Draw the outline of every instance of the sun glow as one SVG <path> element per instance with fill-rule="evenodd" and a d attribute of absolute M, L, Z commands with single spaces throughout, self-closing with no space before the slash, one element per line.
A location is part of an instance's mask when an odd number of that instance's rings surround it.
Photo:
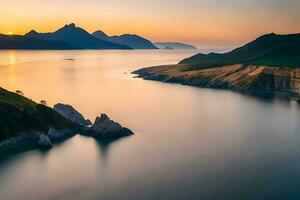
<path fill-rule="evenodd" d="M 16 64 L 16 55 L 14 51 L 9 51 L 8 56 L 8 61 L 9 65 L 13 65 Z"/>
<path fill-rule="evenodd" d="M 13 35 L 13 32 L 7 32 L 7 35 Z"/>

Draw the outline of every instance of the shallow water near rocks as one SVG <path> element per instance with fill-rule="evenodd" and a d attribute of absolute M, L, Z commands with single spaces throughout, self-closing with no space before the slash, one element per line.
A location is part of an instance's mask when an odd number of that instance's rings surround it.
<path fill-rule="evenodd" d="M 28 97 L 38 102 L 43 99 L 51 106 L 58 102 L 70 104 L 93 121 L 100 113 L 106 113 L 114 120 L 134 131 L 136 135 L 108 144 L 101 144 L 94 139 L 78 135 L 62 143 L 58 144 L 51 150 L 42 152 L 37 150 L 24 153 L 0 163 L 0 199 L 11 200 L 60 200 L 103 199 L 108 200 L 151 199 L 196 199 L 299 199 L 300 175 L 300 122 L 300 106 L 295 102 L 284 101 L 274 98 L 264 98 L 240 94 L 230 91 L 207 89 L 149 81 L 133 78 L 130 72 L 139 68 L 163 64 L 172 64 L 196 53 L 195 51 L 168 51 L 151 50 L 147 51 L 0 51 L 0 86 L 13 91 L 20 90 Z"/>

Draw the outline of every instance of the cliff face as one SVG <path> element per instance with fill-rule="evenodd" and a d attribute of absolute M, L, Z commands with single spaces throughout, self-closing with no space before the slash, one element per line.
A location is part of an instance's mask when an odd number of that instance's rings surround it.
<path fill-rule="evenodd" d="M 248 65 L 239 64 L 221 67 L 197 70 L 187 71 L 185 70 L 187 66 L 182 64 L 177 65 L 161 66 L 142 69 L 132 72 L 140 77 L 149 80 L 155 80 L 174 83 L 180 83 L 186 85 L 214 88 L 229 89 L 250 92 L 280 92 L 300 95 L 300 69 L 296 68 L 278 67 Z"/>

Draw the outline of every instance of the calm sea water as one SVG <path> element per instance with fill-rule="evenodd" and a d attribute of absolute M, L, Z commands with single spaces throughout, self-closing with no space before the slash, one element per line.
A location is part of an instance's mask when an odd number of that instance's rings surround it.
<path fill-rule="evenodd" d="M 76 136 L 46 152 L 32 151 L 18 155 L 0 164 L 0 199 L 7 200 L 144 200 L 194 200 L 205 199 L 209 200 L 220 199 L 300 199 L 300 109 L 297 103 L 278 100 L 253 97 L 228 91 L 205 89 L 136 79 L 129 73 L 135 69 L 154 65 L 174 63 L 195 53 L 191 51 L 157 51 L 0 51 L 0 86 L 13 91 L 19 89 L 28 97 L 36 101 L 43 99 L 51 106 L 58 102 L 71 104 L 91 120 L 101 113 L 106 113 L 114 119 L 133 130 L 137 135 L 104 146 L 91 138 Z"/>

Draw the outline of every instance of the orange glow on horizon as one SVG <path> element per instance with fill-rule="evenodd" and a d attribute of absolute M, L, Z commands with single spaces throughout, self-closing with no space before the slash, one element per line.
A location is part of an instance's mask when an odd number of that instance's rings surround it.
<path fill-rule="evenodd" d="M 162 2 L 158 0 L 124 0 L 102 1 L 88 0 L 84 1 L 54 0 L 50 1 L 26 0 L 26 4 L 23 0 L 1 0 L 0 27 L 0 33 L 5 33 L 12 32 L 15 34 L 24 34 L 33 29 L 39 32 L 51 32 L 56 30 L 66 24 L 73 23 L 91 33 L 97 30 L 101 30 L 110 35 L 118 35 L 126 33 L 137 34 L 154 42 L 159 41 L 177 41 L 197 44 L 200 46 L 222 46 L 242 44 L 261 35 L 273 32 L 281 34 L 300 32 L 300 15 L 297 8 L 300 6 L 300 2 L 292 0 L 285 0 L 284 4 L 279 0 L 275 0 L 271 2 L 263 2 L 259 0 L 247 1 L 243 1 L 229 0 L 225 2 L 217 2 L 206 0 L 166 0 Z"/>

